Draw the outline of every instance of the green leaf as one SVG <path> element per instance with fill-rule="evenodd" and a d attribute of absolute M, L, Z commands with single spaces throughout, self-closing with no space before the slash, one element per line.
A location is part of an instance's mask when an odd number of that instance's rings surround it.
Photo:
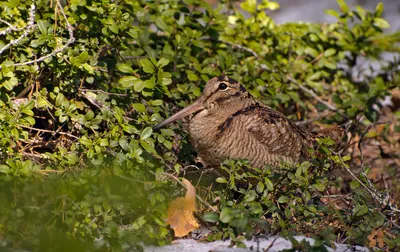
<path fill-rule="evenodd" d="M 87 63 L 85 63 L 82 65 L 85 70 L 90 74 L 93 74 L 94 72 L 94 67 L 93 67 Z"/>
<path fill-rule="evenodd" d="M 163 104 L 163 100 L 159 99 L 154 100 L 150 101 L 150 105 L 153 106 L 161 106 Z"/>
<path fill-rule="evenodd" d="M 256 193 L 255 195 L 254 191 L 249 191 L 251 192 L 247 193 L 243 199 L 243 202 L 248 202 L 246 203 L 253 202 L 256 198 Z"/>
<path fill-rule="evenodd" d="M 327 57 L 329 57 L 335 54 L 336 52 L 337 51 L 333 48 L 331 48 L 329 49 L 324 52 L 324 56 Z"/>
<path fill-rule="evenodd" d="M 244 10 L 252 14 L 255 13 L 257 4 L 257 0 L 246 0 L 246 1 L 240 4 L 240 7 Z"/>
<path fill-rule="evenodd" d="M 76 57 L 76 61 L 75 61 L 77 66 L 78 66 L 87 61 L 89 56 L 89 55 L 87 51 L 83 51 L 83 53 L 82 51 L 78 57 Z"/>
<path fill-rule="evenodd" d="M 123 120 L 124 112 L 124 110 L 118 107 L 115 107 L 114 110 L 113 116 L 114 114 L 114 116 L 117 120 L 119 124 L 121 124 Z"/>
<path fill-rule="evenodd" d="M 390 24 L 384 19 L 382 18 L 374 18 L 374 25 L 382 29 L 385 29 L 390 28 Z"/>
<path fill-rule="evenodd" d="M 325 10 L 324 13 L 328 15 L 330 15 L 334 17 L 339 18 L 340 16 L 340 14 L 334 10 L 330 9 L 329 10 Z"/>
<path fill-rule="evenodd" d="M 129 151 L 130 147 L 128 141 L 124 138 L 122 139 L 120 139 L 119 142 L 118 142 L 122 149 L 126 151 Z"/>
<path fill-rule="evenodd" d="M 227 207 L 225 207 L 221 212 L 219 218 L 221 221 L 221 222 L 225 223 L 229 223 L 233 218 L 232 209 Z"/>
<path fill-rule="evenodd" d="M 100 139 L 98 142 L 100 146 L 105 147 L 109 145 L 108 139 Z"/>
<path fill-rule="evenodd" d="M 156 84 L 155 82 L 155 78 L 153 77 L 149 79 L 144 82 L 144 86 L 149 89 L 153 89 L 154 88 Z"/>
<path fill-rule="evenodd" d="M 219 220 L 219 216 L 214 212 L 209 212 L 204 214 L 202 219 L 207 222 L 213 223 L 217 223 Z"/>
<path fill-rule="evenodd" d="M 76 154 L 72 153 L 69 153 L 65 155 L 65 159 L 67 160 L 68 164 L 72 165 L 78 163 L 79 159 L 79 158 Z"/>
<path fill-rule="evenodd" d="M 47 22 L 43 20 L 38 20 L 37 23 L 39 29 L 42 34 L 47 35 Z"/>
<path fill-rule="evenodd" d="M 140 137 L 141 140 L 144 140 L 148 138 L 152 135 L 153 131 L 151 127 L 148 127 L 144 129 L 141 134 Z"/>
<path fill-rule="evenodd" d="M 83 136 L 83 137 L 79 139 L 79 142 L 83 145 L 89 147 L 91 147 L 93 144 L 93 142 L 89 139 L 87 137 Z"/>
<path fill-rule="evenodd" d="M 58 94 L 55 101 L 55 105 L 58 107 L 60 107 L 62 103 L 63 104 L 65 101 L 65 97 L 62 93 L 58 93 Z"/>
<path fill-rule="evenodd" d="M 31 116 L 35 115 L 34 114 L 33 111 L 29 109 L 23 109 L 22 108 L 21 113 Z"/>
<path fill-rule="evenodd" d="M 136 103 L 132 104 L 133 108 L 137 111 L 143 113 L 147 112 L 146 111 L 146 108 L 143 104 L 139 103 Z"/>
<path fill-rule="evenodd" d="M 259 194 L 263 193 L 263 192 L 265 188 L 264 184 L 260 181 L 260 183 L 259 181 L 256 187 L 256 189 L 257 193 L 261 193 Z"/>
<path fill-rule="evenodd" d="M 8 80 L 6 80 L 3 84 L 3 85 L 6 89 L 10 91 L 13 90 L 14 87 L 18 85 L 18 79 L 13 76 L 14 77 L 12 77 Z"/>
<path fill-rule="evenodd" d="M 353 190 L 359 187 L 360 185 L 358 181 L 354 180 L 350 183 L 351 190 L 352 189 Z"/>
<path fill-rule="evenodd" d="M 89 110 L 85 115 L 85 119 L 89 121 L 93 119 L 95 115 L 93 111 L 91 110 Z"/>
<path fill-rule="evenodd" d="M 134 91 L 137 92 L 141 92 L 145 87 L 145 82 L 141 80 L 138 80 L 134 82 Z"/>
<path fill-rule="evenodd" d="M 9 166 L 5 165 L 0 165 L 0 173 L 8 173 L 9 169 L 10 169 Z"/>
<path fill-rule="evenodd" d="M 264 178 L 264 182 L 268 190 L 271 191 L 273 190 L 273 184 L 269 178 Z"/>
<path fill-rule="evenodd" d="M 268 9 L 272 10 L 276 10 L 280 8 L 280 7 L 279 3 L 272 1 L 267 0 L 263 0 L 261 4 L 258 5 L 258 10 Z"/>
<path fill-rule="evenodd" d="M 321 192 L 325 191 L 326 186 L 325 185 L 321 183 L 316 183 L 318 184 L 314 184 L 313 187 L 319 191 Z"/>
<path fill-rule="evenodd" d="M 148 152 L 154 155 L 155 157 L 160 158 L 161 158 L 157 153 L 153 146 L 148 143 L 149 142 L 144 141 L 140 141 L 141 146 Z"/>
<path fill-rule="evenodd" d="M 187 76 L 189 80 L 194 82 L 198 80 L 198 75 L 194 74 L 194 72 L 189 70 L 186 70 Z"/>
<path fill-rule="evenodd" d="M 349 9 L 347 5 L 344 0 L 337 0 L 338 6 L 339 4 L 340 10 L 344 13 L 348 13 L 349 11 Z"/>
<path fill-rule="evenodd" d="M 133 74 L 134 72 L 134 71 L 131 66 L 125 63 L 120 63 L 117 65 L 117 69 L 122 72 L 125 73 Z"/>
<path fill-rule="evenodd" d="M 109 26 L 107 27 L 115 34 L 119 34 L 119 31 L 120 27 L 115 23 L 114 23 Z"/>
<path fill-rule="evenodd" d="M 367 205 L 356 205 L 356 206 L 353 211 L 355 212 L 353 213 L 357 216 L 362 216 L 366 214 L 367 212 L 368 214 L 368 210 L 369 210 Z"/>
<path fill-rule="evenodd" d="M 222 177 L 218 177 L 216 180 L 217 183 L 222 183 L 226 184 L 227 182 L 226 178 Z"/>
<path fill-rule="evenodd" d="M 384 6 L 382 2 L 379 2 L 377 6 L 376 5 L 375 13 L 375 17 L 380 17 L 382 14 L 384 10 Z"/>
<path fill-rule="evenodd" d="M 118 85 L 119 83 L 120 87 L 126 89 L 131 87 L 134 86 L 135 82 L 139 79 L 137 77 L 133 76 L 124 76 L 118 80 Z"/>
<path fill-rule="evenodd" d="M 285 203 L 289 202 L 289 197 L 283 195 L 279 197 L 278 200 L 279 203 Z"/>
<path fill-rule="evenodd" d="M 154 73 L 155 69 L 154 71 L 154 66 L 150 60 L 148 59 L 142 59 L 141 61 L 140 59 L 140 64 L 142 67 L 144 72 L 149 73 Z"/>
<path fill-rule="evenodd" d="M 132 227 L 135 230 L 139 230 L 145 223 L 146 225 L 147 220 L 146 222 L 145 216 L 142 216 L 140 217 L 133 222 Z"/>
<path fill-rule="evenodd" d="M 158 28 L 166 32 L 171 33 L 172 31 L 172 26 L 167 25 L 162 18 L 162 17 L 159 16 L 155 18 L 155 23 Z"/>
<path fill-rule="evenodd" d="M 158 64 L 157 64 L 159 68 L 163 68 L 164 66 L 168 65 L 169 61 L 169 60 L 165 58 L 161 58 L 158 62 Z"/>

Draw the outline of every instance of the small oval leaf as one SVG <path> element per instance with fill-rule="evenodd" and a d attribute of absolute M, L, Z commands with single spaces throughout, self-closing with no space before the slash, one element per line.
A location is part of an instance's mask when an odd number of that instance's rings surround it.
<path fill-rule="evenodd" d="M 148 127 L 144 129 L 141 134 L 140 137 L 141 140 L 144 140 L 150 137 L 153 132 L 152 128 L 150 127 Z"/>

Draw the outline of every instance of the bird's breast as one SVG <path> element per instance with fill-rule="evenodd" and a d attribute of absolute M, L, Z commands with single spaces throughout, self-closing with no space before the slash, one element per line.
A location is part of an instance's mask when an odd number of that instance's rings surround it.
<path fill-rule="evenodd" d="M 190 120 L 189 127 L 189 132 L 193 142 L 200 145 L 205 145 L 212 142 L 213 135 L 215 134 L 216 129 L 217 125 L 217 121 L 215 121 L 217 118 L 210 116 L 208 111 L 207 110 L 203 110 L 198 113 Z"/>
<path fill-rule="evenodd" d="M 207 110 L 202 110 L 193 117 L 190 121 L 188 130 L 189 132 L 192 144 L 199 154 L 200 157 L 204 160 L 207 165 L 216 165 L 223 160 L 224 156 L 221 150 L 221 139 L 217 136 L 218 130 L 218 126 L 226 119 L 222 116 L 211 113 Z"/>

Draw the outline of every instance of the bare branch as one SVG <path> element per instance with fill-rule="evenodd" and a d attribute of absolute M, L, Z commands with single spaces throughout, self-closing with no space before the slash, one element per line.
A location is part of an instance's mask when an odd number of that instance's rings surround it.
<path fill-rule="evenodd" d="M 289 74 L 287 75 L 287 79 L 298 86 L 301 90 L 310 95 L 314 98 L 319 102 L 323 104 L 331 110 L 337 112 L 337 110 L 336 106 L 325 101 L 316 94 L 315 93 L 315 92 L 309 89 L 308 89 L 299 83 Z"/>
<path fill-rule="evenodd" d="M 107 95 L 122 96 L 128 96 L 128 94 L 124 94 L 114 93 L 106 92 L 102 90 L 97 90 L 87 89 L 81 88 L 78 90 L 88 92 L 99 93 Z"/>
<path fill-rule="evenodd" d="M 360 135 L 360 139 L 358 143 L 358 148 L 360 152 L 360 159 L 361 173 L 366 180 L 368 184 L 369 187 L 374 190 L 375 194 L 377 194 L 377 192 L 374 188 L 371 181 L 368 178 L 365 170 L 364 163 L 364 157 L 362 147 L 362 142 L 365 136 L 369 131 L 372 128 L 378 125 L 386 124 L 390 122 L 377 122 L 368 126 L 361 136 Z M 388 205 L 389 201 L 389 198 L 387 194 L 386 197 L 381 196 L 383 205 Z"/>
<path fill-rule="evenodd" d="M 17 28 L 8 22 L 0 18 L 0 22 L 4 23 L 9 26 L 7 29 L 0 32 L 0 36 L 3 35 L 4 35 L 12 31 L 17 32 L 22 30 L 26 28 L 26 25 L 25 27 Z"/>
<path fill-rule="evenodd" d="M 370 129 L 378 125 L 380 125 L 390 123 L 390 121 L 385 121 L 387 122 L 377 122 L 372 124 L 368 126 L 367 127 L 366 129 L 360 137 L 360 139 L 358 143 L 358 148 L 360 152 L 360 157 L 361 163 L 360 165 L 363 169 L 364 167 L 364 158 L 362 148 L 361 146 L 363 139 L 367 133 L 368 133 Z"/>
<path fill-rule="evenodd" d="M 262 251 L 268 252 L 273 246 L 276 241 L 279 237 L 280 236 L 276 236 L 274 239 L 267 248 Z"/>
<path fill-rule="evenodd" d="M 57 135 L 55 134 L 65 135 L 75 139 L 79 139 L 80 138 L 76 136 L 69 133 L 64 132 L 56 131 L 49 130 L 36 128 L 22 125 L 17 125 L 17 127 L 23 128 L 35 131 L 42 132 L 53 133 L 51 134 Z"/>
<path fill-rule="evenodd" d="M 0 54 L 1 54 L 6 50 L 13 45 L 19 44 L 20 41 L 27 36 L 32 32 L 35 26 L 34 20 L 35 10 L 35 6 L 36 5 L 32 4 L 30 10 L 28 21 L 28 24 L 24 27 L 20 29 L 18 29 L 13 26 L 7 22 L 3 20 L 0 20 L 3 22 L 9 25 L 9 28 L 2 32 L 0 34 L 1 35 L 7 34 L 7 32 L 12 31 L 24 30 L 24 32 L 21 36 L 14 40 L 12 40 L 2 48 L 0 50 Z M 1 65 L 0 68 L 1 70 Z"/>
<path fill-rule="evenodd" d="M 104 109 L 110 110 L 110 107 L 106 105 L 101 102 L 97 101 L 96 99 L 91 97 L 87 94 L 85 93 L 85 89 L 79 89 L 81 95 L 85 98 L 93 105 L 99 109 L 101 109 L 106 108 Z M 134 121 L 134 119 L 127 116 L 124 116 L 123 118 L 129 121 Z M 108 93 L 109 94 L 111 94 L 118 95 L 113 93 Z M 99 89 L 98 92 L 102 93 Z M 93 92 L 93 90 L 92 90 L 88 92 Z M 121 96 L 124 96 L 122 93 Z"/>
<path fill-rule="evenodd" d="M 58 11 L 59 10 L 63 16 L 69 33 L 69 38 L 66 44 L 50 53 L 37 59 L 25 62 L 18 63 L 11 65 L 14 66 L 21 66 L 28 65 L 44 61 L 44 60 L 53 56 L 63 51 L 71 44 L 75 41 L 75 39 L 73 35 L 73 28 L 71 24 L 70 24 L 62 6 L 59 1 L 60 0 L 57 0 Z M 12 45 L 18 44 L 22 38 L 26 37 L 33 29 L 35 27 L 34 20 L 34 15 L 35 5 L 32 4 L 31 7 L 31 12 L 30 12 L 28 25 L 24 28 L 24 33 L 16 40 L 12 41 L 0 50 L 0 54 Z M 12 25 L 9 27 L 12 31 L 14 27 Z M 0 65 L 0 69 L 2 68 Z"/>
<path fill-rule="evenodd" d="M 331 152 L 338 156 L 341 164 L 352 177 L 354 179 L 372 196 L 372 198 L 379 202 L 383 207 L 387 207 L 388 210 L 396 213 L 400 213 L 400 209 L 399 209 L 394 205 L 390 202 L 390 198 L 388 194 L 384 196 L 376 190 L 372 183 L 367 176 L 364 165 L 363 156 L 362 146 L 361 146 L 363 138 L 368 132 L 372 128 L 377 125 L 385 124 L 389 122 L 377 122 L 368 126 L 361 136 L 359 141 L 358 146 L 360 153 L 361 165 L 360 163 L 361 171 L 361 175 L 365 178 L 366 184 L 357 177 L 350 169 L 345 163 L 341 155 L 342 151 L 336 152 L 333 151 Z"/>

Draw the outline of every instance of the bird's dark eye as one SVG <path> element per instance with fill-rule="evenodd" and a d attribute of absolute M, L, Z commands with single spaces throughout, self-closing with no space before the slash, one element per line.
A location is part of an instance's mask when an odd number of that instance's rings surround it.
<path fill-rule="evenodd" d="M 218 87 L 219 90 L 225 90 L 229 87 L 224 83 L 220 83 Z"/>

